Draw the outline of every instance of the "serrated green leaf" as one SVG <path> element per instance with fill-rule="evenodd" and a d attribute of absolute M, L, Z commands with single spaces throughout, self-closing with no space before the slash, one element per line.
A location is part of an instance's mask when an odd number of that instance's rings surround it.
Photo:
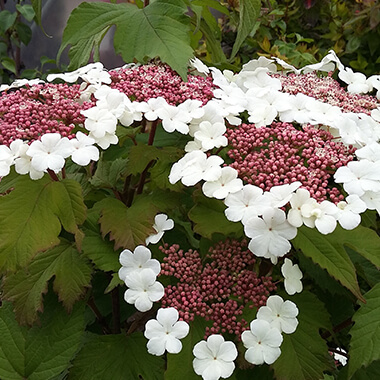
<path fill-rule="evenodd" d="M 261 0 L 239 0 L 240 10 L 240 19 L 239 23 L 237 36 L 233 47 L 230 59 L 232 59 L 237 53 L 240 47 L 248 35 L 250 34 L 254 27 L 257 19 L 260 14 L 261 4 Z"/>
<path fill-rule="evenodd" d="M 87 339 L 82 349 L 75 359 L 69 373 L 69 380 L 102 380 L 106 379 L 121 380 L 131 379 L 158 380 L 163 380 L 164 362 L 163 358 L 148 354 L 146 347 L 146 340 L 142 333 L 137 333 L 128 336 L 122 335 L 111 335 L 103 336 L 92 334 L 88 334 Z"/>
<path fill-rule="evenodd" d="M 360 367 L 364 366 L 366 367 L 372 362 L 380 359 L 380 284 L 378 283 L 368 292 L 364 296 L 366 302 L 365 304 L 361 304 L 359 310 L 354 314 L 353 318 L 354 324 L 350 331 L 351 338 L 350 347 L 349 372 L 349 379 Z"/>
<path fill-rule="evenodd" d="M 324 269 L 326 269 L 328 273 L 348 289 L 359 299 L 363 300 L 357 280 L 355 268 L 343 246 L 344 243 L 335 238 L 335 233 L 327 235 L 322 235 L 315 229 L 311 229 L 304 226 L 300 228 L 299 227 L 297 235 L 292 241 L 293 244 L 296 248 L 301 250 L 305 256 L 309 257 L 317 264 Z"/>
<path fill-rule="evenodd" d="M 120 201 L 112 198 L 108 198 L 98 203 L 102 213 L 101 214 L 99 221 L 103 238 L 109 233 L 109 239 L 115 241 L 114 249 L 125 248 L 132 250 L 139 244 L 145 244 L 145 239 L 151 234 L 156 233 L 153 228 L 154 218 L 158 210 L 150 202 L 139 202 L 139 204 L 133 204 L 129 208 Z"/>
<path fill-rule="evenodd" d="M 239 236 L 241 236 L 243 232 L 243 228 L 241 223 L 237 223 L 231 222 L 226 218 L 224 213 L 225 207 L 222 201 L 205 197 L 202 193 L 198 191 L 194 193 L 193 197 L 195 205 L 190 210 L 188 214 L 190 220 L 194 222 L 194 231 L 202 236 L 212 239 L 212 233 L 222 233 L 226 235 L 233 234 Z"/>
<path fill-rule="evenodd" d="M 299 322 L 296 331 L 292 334 L 284 334 L 284 339 L 281 348 L 281 355 L 272 366 L 274 370 L 276 380 L 313 380 L 323 378 L 323 372 L 333 368 L 333 362 L 331 357 L 328 352 L 328 348 L 325 341 L 320 336 L 319 329 L 322 328 L 328 330 L 332 329 L 329 319 L 329 315 L 326 311 L 322 302 L 315 296 L 311 293 L 305 291 L 300 294 L 294 296 L 290 299 L 297 305 L 299 312 L 298 318 Z"/>
<path fill-rule="evenodd" d="M 0 341 L 0 376 L 2 380 L 19 380 L 26 379 L 31 380 L 52 379 L 68 368 L 72 359 L 79 347 L 84 328 L 84 305 L 77 305 L 69 316 L 55 300 L 49 297 L 46 303 L 45 312 L 41 317 L 41 326 L 36 326 L 29 329 L 18 326 L 13 313 L 11 304 L 4 302 L 0 309 L 0 333 L 2 337 Z"/>
<path fill-rule="evenodd" d="M 90 180 L 91 184 L 96 187 L 108 188 L 112 188 L 116 189 L 118 184 L 119 179 L 123 176 L 126 171 L 126 166 L 128 159 L 119 158 L 111 162 L 103 160 L 102 159 L 98 161 L 97 168 L 94 175 Z"/>
<path fill-rule="evenodd" d="M 7 195 L 0 198 L 0 269 L 13 271 L 24 266 L 39 252 L 51 248 L 59 243 L 58 237 L 62 225 L 66 231 L 75 234 L 79 233 L 77 224 L 83 223 L 86 213 L 86 208 L 83 202 L 80 186 L 75 181 L 69 180 L 55 182 L 46 177 L 38 181 L 34 181 L 25 176 L 20 177 L 14 184 L 14 190 Z"/>
<path fill-rule="evenodd" d="M 173 0 L 158 0 L 141 9 L 130 4 L 82 3 L 72 13 L 69 19 L 63 35 L 62 42 L 58 57 L 68 45 L 72 45 L 70 57 L 77 64 L 89 59 L 89 54 L 95 46 L 99 44 L 107 28 L 113 25 L 117 27 L 114 38 L 115 51 L 121 54 L 125 62 L 132 62 L 135 58 L 140 62 L 145 62 L 147 57 L 152 58 L 158 57 L 164 62 L 168 64 L 185 79 L 187 74 L 187 67 L 189 59 L 194 55 L 190 45 L 190 39 L 188 33 L 191 19 L 185 15 L 187 9 L 183 1 Z"/>
<path fill-rule="evenodd" d="M 15 274 L 7 275 L 3 282 L 3 298 L 13 302 L 15 312 L 17 320 L 22 324 L 33 324 L 37 318 L 37 312 L 43 310 L 43 305 L 42 296 L 46 293 L 48 286 L 48 282 L 54 275 L 54 290 L 58 295 L 60 300 L 68 311 L 72 310 L 74 304 L 84 293 L 86 288 L 90 286 L 92 269 L 85 258 L 67 241 L 62 241 L 60 245 L 39 254 L 35 258 L 27 268 L 17 271 Z"/>
<path fill-rule="evenodd" d="M 119 254 L 114 251 L 112 243 L 108 241 L 103 239 L 100 233 L 95 232 L 88 230 L 85 235 L 82 246 L 83 254 L 89 258 L 95 265 L 99 269 L 103 271 L 108 271 L 117 272 L 120 268 L 119 258 Z"/>

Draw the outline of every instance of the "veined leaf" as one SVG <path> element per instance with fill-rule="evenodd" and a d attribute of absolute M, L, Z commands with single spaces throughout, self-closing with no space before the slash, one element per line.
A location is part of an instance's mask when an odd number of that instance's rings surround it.
<path fill-rule="evenodd" d="M 76 65 L 69 65 L 73 68 L 79 64 L 83 64 L 83 60 L 88 60 L 92 49 L 99 45 L 108 27 L 116 25 L 114 40 L 115 51 L 121 54 L 123 59 L 127 62 L 132 62 L 135 58 L 140 62 L 145 62 L 147 57 L 152 58 L 158 57 L 169 65 L 180 74 L 182 78 L 186 80 L 188 60 L 194 55 L 190 43 L 189 33 L 190 27 L 190 18 L 185 15 L 187 8 L 183 1 L 173 0 L 157 0 L 141 10 L 132 4 L 82 3 L 73 11 L 69 19 L 63 35 L 62 44 L 58 54 L 58 58 L 64 49 L 70 44 L 74 50 L 69 56 Z"/>
<path fill-rule="evenodd" d="M 194 192 L 193 196 L 195 205 L 191 209 L 188 214 L 189 218 L 195 223 L 194 231 L 207 238 L 212 239 L 212 233 L 222 233 L 226 235 L 231 234 L 242 235 L 243 231 L 242 223 L 235 223 L 227 220 L 224 213 L 225 207 L 221 201 L 205 197 L 201 192 Z"/>
<path fill-rule="evenodd" d="M 80 185 L 74 181 L 70 180 L 55 182 L 46 177 L 38 181 L 34 181 L 25 176 L 20 177 L 14 185 L 14 190 L 7 195 L 0 198 L 0 269 L 14 271 L 18 268 L 26 266 L 31 259 L 39 252 L 51 248 L 59 243 L 58 237 L 62 225 L 65 230 L 73 234 L 78 234 L 78 225 L 84 221 L 86 214 L 86 208 L 83 202 Z"/>
<path fill-rule="evenodd" d="M 290 299 L 297 305 L 299 312 L 298 318 L 299 322 L 296 331 L 292 334 L 284 334 L 284 339 L 281 348 L 282 352 L 280 356 L 272 366 L 274 370 L 276 380 L 313 380 L 323 378 L 323 372 L 332 369 L 333 365 L 333 361 L 328 352 L 328 348 L 325 341 L 321 337 L 319 333 L 320 327 L 328 330 L 332 329 L 329 319 L 329 315 L 325 309 L 323 304 L 316 296 L 304 290 L 302 293 L 294 296 Z"/>
<path fill-rule="evenodd" d="M 107 198 L 97 205 L 101 210 L 101 215 L 99 221 L 103 238 L 108 234 L 110 239 L 115 241 L 114 249 L 125 248 L 132 250 L 139 244 L 145 244 L 145 239 L 151 234 L 156 233 L 153 228 L 154 218 L 157 212 L 157 208 L 147 201 L 135 203 L 129 208 L 120 201 L 113 198 Z"/>
<path fill-rule="evenodd" d="M 103 336 L 92 334 L 87 334 L 87 339 L 82 349 L 77 356 L 69 373 L 69 380 L 92 380 L 111 379 L 118 380 L 126 379 L 163 380 L 163 372 L 165 363 L 163 358 L 151 355 L 147 352 L 146 345 L 147 340 L 141 333 L 138 333 L 127 336 L 123 335 L 109 335 Z"/>
<path fill-rule="evenodd" d="M 361 304 L 359 309 L 352 318 L 355 323 L 350 331 L 351 337 L 350 348 L 349 371 L 349 379 L 362 366 L 366 367 L 374 361 L 380 360 L 380 320 L 379 316 L 380 306 L 380 283 L 378 283 L 368 292 L 364 296 L 367 304 Z"/>
<path fill-rule="evenodd" d="M 13 302 L 15 312 L 17 320 L 22 324 L 33 324 L 37 318 L 37 312 L 43 310 L 43 294 L 47 292 L 48 282 L 54 275 L 54 290 L 58 295 L 60 300 L 68 311 L 72 310 L 74 304 L 83 294 L 88 286 L 90 286 L 92 269 L 85 258 L 67 241 L 62 241 L 60 245 L 37 255 L 28 267 L 20 270 L 13 274 L 6 276 L 3 282 L 3 298 Z"/>
<path fill-rule="evenodd" d="M 19 326 L 16 320 L 10 303 L 4 302 L 0 309 L 0 333 L 2 337 L 0 341 L 0 376 L 2 380 L 19 380 L 26 379 L 31 380 L 52 379 L 68 368 L 72 359 L 79 347 L 84 328 L 84 305 L 76 305 L 69 316 L 53 297 L 48 297 L 45 308 L 45 312 L 41 317 L 41 326 L 36 326 L 29 329 L 23 326 Z"/>
<path fill-rule="evenodd" d="M 335 233 L 328 235 L 321 235 L 316 229 L 312 229 L 302 226 L 304 227 L 299 228 L 297 235 L 292 241 L 293 244 L 296 248 L 301 250 L 305 256 L 309 257 L 317 264 L 321 267 L 327 270 L 327 272 L 355 295 L 359 300 L 364 300 L 361 294 L 357 280 L 355 268 L 341 241 L 335 238 Z"/>
<path fill-rule="evenodd" d="M 230 59 L 232 59 L 237 53 L 241 45 L 254 28 L 255 23 L 257 19 L 260 14 L 261 4 L 261 0 L 239 0 L 240 8 L 240 19 L 237 36 L 233 47 Z"/>

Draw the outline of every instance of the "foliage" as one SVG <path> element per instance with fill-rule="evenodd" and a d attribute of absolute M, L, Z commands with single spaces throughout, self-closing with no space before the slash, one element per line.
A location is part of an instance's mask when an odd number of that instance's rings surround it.
<path fill-rule="evenodd" d="M 298 66 L 316 62 L 331 46 L 326 41 L 333 40 L 338 53 L 355 68 L 372 72 L 379 66 L 372 58 L 378 51 L 371 43 L 379 28 L 367 2 L 360 5 L 347 2 L 315 3 L 306 10 L 304 1 L 266 2 L 260 12 L 260 1 L 172 0 L 83 3 L 73 11 L 66 27 L 59 55 L 69 47 L 70 68 L 77 69 L 99 55 L 99 46 L 106 33 L 115 25 L 114 48 L 126 62 L 141 62 L 108 73 L 98 63 L 55 78 L 67 83 L 82 80 L 81 85 L 69 85 L 79 91 L 73 102 L 83 108 L 72 116 L 70 105 L 58 110 L 56 129 L 41 129 L 52 122 L 47 115 L 33 111 L 18 124 L 27 129 L 37 120 L 36 135 L 17 145 L 0 145 L 0 266 L 2 303 L 0 309 L 0 379 L 101 379 L 188 380 L 200 378 L 193 370 L 194 346 L 210 334 L 221 334 L 239 349 L 232 380 L 258 378 L 268 380 L 365 380 L 378 375 L 380 359 L 379 319 L 380 247 L 376 190 L 362 190 L 373 197 L 361 212 L 361 224 L 350 230 L 338 226 L 338 200 L 348 199 L 349 191 L 330 172 L 360 161 L 353 147 L 340 136 L 346 148 L 336 155 L 349 156 L 348 164 L 331 168 L 323 186 L 332 193 L 304 204 L 315 207 L 311 216 L 303 215 L 302 227 L 289 224 L 289 211 L 302 212 L 292 204 L 298 191 L 294 181 L 269 186 L 266 180 L 254 186 L 246 173 L 230 181 L 222 177 L 237 159 L 232 153 L 233 135 L 263 109 L 273 111 L 276 102 L 265 104 L 265 95 L 278 91 L 279 72 L 267 77 L 265 68 L 259 67 L 267 81 L 261 88 L 252 68 L 234 75 L 217 69 L 237 69 L 254 54 L 283 58 Z M 276 294 L 284 298 L 284 308 L 274 318 L 288 318 L 297 328 L 290 334 L 283 329 L 281 355 L 269 364 L 251 365 L 240 335 L 269 304 L 268 299 Z M 160 355 L 148 353 L 144 331 L 147 321 L 155 318 L 158 307 L 177 306 L 181 318 L 190 324 L 190 333 L 181 341 L 182 351 Z M 285 121 L 284 100 L 271 118 L 235 139 L 244 152 L 244 139 L 277 122 L 283 135 L 266 134 L 256 139 L 262 145 L 249 148 L 267 160 L 273 159 L 272 176 L 281 164 L 285 144 L 276 150 L 278 142 L 297 140 L 307 122 Z M 18 4 L 16 13 L 0 11 L 0 44 L 27 43 L 26 36 L 13 37 L 19 29 L 27 33 L 19 17 L 41 25 L 41 1 L 34 0 L 30 6 Z M 139 291 L 136 278 L 142 282 L 145 264 L 154 266 L 158 259 L 161 270 L 156 281 L 143 289 L 145 298 L 153 286 L 165 288 L 165 295 L 148 310 L 141 309 L 130 294 Z M 19 92 L 33 100 L 15 105 L 17 114 L 30 104 L 41 108 L 52 97 L 59 97 L 54 84 L 28 84 L 24 88 L 1 91 L 0 100 Z M 331 119 L 313 105 L 310 128 L 328 136 L 322 124 L 341 132 L 334 124 L 338 116 Z M 281 266 L 289 257 L 300 267 L 290 269 L 303 275 L 300 295 L 288 290 L 290 279 Z M 246 218 L 231 211 L 242 190 L 255 188 L 254 208 L 245 198 L 244 203 L 252 214 Z M 334 203 L 334 228 L 327 233 L 315 222 L 322 213 L 322 202 Z M 208 124 L 221 127 L 227 142 L 206 150 L 198 136 L 215 141 L 222 136 L 206 136 Z M 369 94 L 372 103 L 357 120 L 378 128 L 377 99 Z M 1 58 L 3 81 L 21 73 L 16 60 Z M 321 137 L 316 134 L 295 150 L 308 170 L 306 146 Z M 130 262 L 139 248 L 153 256 L 144 263 Z M 200 56 L 212 69 L 213 77 L 198 60 L 189 68 L 189 58 Z M 165 213 L 174 221 L 174 229 L 162 222 L 160 228 L 157 217 Z M 334 360 L 333 355 L 341 351 L 349 359 L 347 367 Z M 60 132 L 58 145 L 45 143 L 41 135 L 53 138 Z M 356 113 L 340 112 L 342 121 L 355 120 Z M 376 187 L 380 181 L 375 172 L 366 185 Z M 258 165 L 259 158 L 242 167 L 247 171 Z M 330 138 L 328 148 L 340 146 L 331 133 Z M 297 310 L 297 317 L 281 316 L 292 308 Z M 5 112 L 0 114 L 0 129 L 5 126 Z M 337 57 L 330 52 L 330 63 L 339 63 Z M 159 235 L 157 245 L 146 239 Z M 363 128 L 358 133 L 360 139 L 369 131 Z M 351 96 L 344 85 L 342 98 Z M 192 152 L 191 144 L 202 144 Z M 261 100 L 251 94 L 259 91 Z M 241 202 L 238 214 L 245 212 Z M 122 75 L 133 75 L 123 82 Z M 362 28 L 369 32 L 360 37 Z M 259 249 L 266 244 L 264 255 Z"/>

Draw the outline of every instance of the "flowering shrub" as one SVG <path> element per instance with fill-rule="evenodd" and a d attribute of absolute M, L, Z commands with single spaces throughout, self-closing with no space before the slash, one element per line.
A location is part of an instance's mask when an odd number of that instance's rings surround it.
<path fill-rule="evenodd" d="M 222 378 L 312 379 L 359 378 L 366 372 L 377 373 L 379 360 L 379 254 L 380 240 L 376 232 L 380 198 L 379 144 L 380 135 L 379 76 L 366 78 L 344 67 L 332 51 L 320 63 L 297 69 L 279 60 L 260 59 L 248 62 L 238 74 L 203 65 L 199 60 L 191 60 L 187 83 L 166 64 L 129 65 L 107 72 L 99 62 L 68 73 L 49 75 L 48 82 L 18 82 L 1 88 L 0 107 L 2 142 L 0 149 L 0 268 L 3 276 L 0 327 L 5 339 L 1 344 L 0 378 L 47 378 L 63 377 L 87 379 L 123 378 L 128 379 L 215 379 Z M 348 368 L 334 362 L 333 353 L 348 357 Z M 44 353 L 35 349 L 44 344 Z"/>

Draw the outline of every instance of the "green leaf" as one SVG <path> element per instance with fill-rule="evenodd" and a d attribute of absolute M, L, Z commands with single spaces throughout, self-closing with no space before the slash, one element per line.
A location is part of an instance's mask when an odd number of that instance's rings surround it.
<path fill-rule="evenodd" d="M 19 22 L 16 24 L 16 28 L 17 34 L 20 40 L 24 45 L 28 45 L 32 37 L 32 31 L 30 27 L 23 23 Z"/>
<path fill-rule="evenodd" d="M 42 8 L 42 0 L 33 0 L 31 1 L 33 9 L 35 13 L 35 20 L 38 26 L 42 26 L 41 22 Z"/>
<path fill-rule="evenodd" d="M 112 24 L 117 26 L 114 38 L 114 44 L 116 52 L 121 54 L 123 59 L 127 62 L 131 62 L 135 59 L 140 62 L 146 62 L 146 58 L 153 58 L 158 57 L 169 65 L 180 74 L 182 78 L 186 80 L 188 60 L 194 55 L 190 45 L 190 40 L 188 32 L 190 28 L 190 18 L 185 15 L 187 9 L 184 2 L 176 0 L 157 0 L 141 10 L 131 4 L 83 3 L 72 12 L 63 35 L 62 44 L 58 54 L 58 58 L 64 49 L 69 45 L 76 50 L 70 54 L 71 59 L 78 64 L 88 60 L 93 47 L 99 44 L 106 31 Z"/>
<path fill-rule="evenodd" d="M 7 10 L 4 10 L 0 12 L 0 33 L 2 34 L 9 30 L 8 29 L 12 27 L 15 22 L 17 17 L 17 13 L 15 12 L 12 13 Z"/>
<path fill-rule="evenodd" d="M 156 233 L 153 228 L 154 218 L 158 210 L 149 201 L 135 203 L 129 208 L 120 201 L 112 198 L 107 198 L 99 203 L 101 214 L 99 221 L 103 238 L 108 234 L 110 239 L 115 241 L 114 249 L 125 248 L 132 250 L 139 244 L 145 244 L 145 239 L 151 234 Z"/>
<path fill-rule="evenodd" d="M 37 312 L 43 310 L 43 294 L 47 292 L 49 280 L 54 276 L 54 290 L 58 295 L 60 300 L 68 311 L 72 310 L 74 304 L 85 292 L 86 288 L 90 286 L 92 269 L 85 258 L 67 241 L 62 241 L 60 245 L 39 254 L 35 258 L 27 268 L 18 271 L 14 274 L 7 275 L 3 282 L 3 298 L 13 302 L 16 316 L 18 321 L 22 324 L 33 324 L 37 318 Z"/>
<path fill-rule="evenodd" d="M 20 5 L 22 4 L 16 4 L 16 8 L 18 12 L 20 12 L 23 17 L 28 21 L 31 22 L 34 18 L 36 15 L 33 6 L 28 4 Z"/>
<path fill-rule="evenodd" d="M 103 336 L 92 334 L 87 334 L 87 339 L 82 349 L 77 356 L 69 373 L 69 380 L 101 380 L 105 379 L 122 380 L 126 379 L 163 380 L 164 362 L 163 358 L 148 354 L 146 347 L 147 341 L 141 333 L 137 333 L 129 336 L 121 335 L 109 335 Z"/>
<path fill-rule="evenodd" d="M 13 313 L 11 304 L 4 302 L 0 309 L 0 333 L 2 337 L 0 341 L 0 376 L 2 380 L 19 380 L 26 379 L 31 380 L 52 379 L 68 368 L 72 359 L 79 347 L 84 328 L 84 305 L 77 305 L 69 316 L 55 300 L 49 297 L 44 313 L 41 317 L 41 325 L 30 328 L 20 327 L 16 321 Z"/>
<path fill-rule="evenodd" d="M 261 0 L 239 0 L 240 8 L 240 19 L 237 36 L 233 47 L 230 59 L 232 59 L 237 53 L 240 47 L 248 35 L 250 34 L 254 27 L 257 19 L 260 14 L 261 4 Z"/>
<path fill-rule="evenodd" d="M 359 299 L 363 300 L 357 280 L 355 268 L 343 246 L 343 242 L 336 238 L 335 232 L 328 235 L 322 235 L 315 229 L 311 229 L 304 226 L 300 228 L 299 227 L 297 235 L 292 241 L 293 244 L 296 248 L 301 250 L 305 256 L 309 257 L 317 264 L 324 269 L 326 269 L 328 273 L 348 289 Z"/>
<path fill-rule="evenodd" d="M 15 74 L 16 74 L 16 65 L 14 60 L 10 58 L 6 57 L 1 60 L 1 64 L 2 64 L 4 68 L 10 71 Z"/>
<path fill-rule="evenodd" d="M 80 185 L 71 179 L 58 182 L 52 181 L 47 177 L 37 181 L 32 180 L 26 176 L 20 176 L 14 186 L 14 190 L 7 195 L 0 198 L 0 269 L 14 271 L 20 267 L 24 267 L 39 252 L 51 248 L 59 243 L 58 235 L 61 233 L 61 224 L 65 230 L 73 234 L 78 234 L 78 225 L 84 221 L 86 213 L 86 208 L 83 202 Z"/>
<path fill-rule="evenodd" d="M 329 319 L 329 315 L 326 311 L 322 302 L 315 296 L 311 293 L 305 291 L 300 294 L 293 296 L 291 300 L 296 304 L 299 310 L 298 320 L 299 324 L 295 332 L 289 335 L 284 334 L 284 339 L 281 348 L 282 352 L 280 356 L 272 366 L 274 370 L 276 380 L 313 380 L 323 378 L 323 372 L 333 368 L 333 362 L 331 357 L 328 352 L 328 348 L 325 341 L 321 337 L 319 331 L 320 327 L 328 330 L 332 329 Z"/>
<path fill-rule="evenodd" d="M 352 318 L 355 323 L 350 331 L 351 338 L 350 347 L 349 374 L 349 378 L 362 366 L 366 367 L 375 360 L 380 360 L 380 320 L 379 316 L 380 306 L 380 283 L 378 283 L 368 292 L 364 296 L 366 302 L 365 304 L 361 304 L 359 309 Z"/>
<path fill-rule="evenodd" d="M 342 228 L 338 226 L 332 235 L 333 239 L 342 244 L 349 247 L 375 265 L 379 270 L 380 266 L 380 238 L 376 232 L 369 228 L 361 226 L 356 227 L 354 230 L 349 231 Z"/>
<path fill-rule="evenodd" d="M 93 176 L 90 180 L 91 184 L 96 187 L 109 188 L 116 189 L 118 184 L 119 179 L 125 174 L 126 168 L 127 159 L 119 158 L 111 162 L 102 159 L 98 161 L 96 170 Z"/>
<path fill-rule="evenodd" d="M 351 379 L 354 380 L 369 380 L 380 379 L 380 361 L 375 361 L 370 364 L 367 368 L 363 368 L 357 371 Z"/>
<path fill-rule="evenodd" d="M 193 197 L 195 204 L 188 213 L 189 219 L 195 223 L 194 231 L 202 236 L 212 239 L 212 233 L 222 233 L 226 235 L 233 234 L 239 236 L 241 236 L 243 232 L 243 228 L 241 223 L 230 222 L 225 216 L 224 212 L 225 208 L 224 204 L 219 200 L 205 197 L 200 191 L 195 191 Z"/>
<path fill-rule="evenodd" d="M 97 268 L 103 271 L 108 271 L 117 272 L 120 268 L 119 258 L 119 254 L 114 251 L 112 243 L 103 239 L 99 233 L 95 232 L 88 230 L 90 231 L 86 231 L 82 246 L 83 253 L 94 263 Z"/>

